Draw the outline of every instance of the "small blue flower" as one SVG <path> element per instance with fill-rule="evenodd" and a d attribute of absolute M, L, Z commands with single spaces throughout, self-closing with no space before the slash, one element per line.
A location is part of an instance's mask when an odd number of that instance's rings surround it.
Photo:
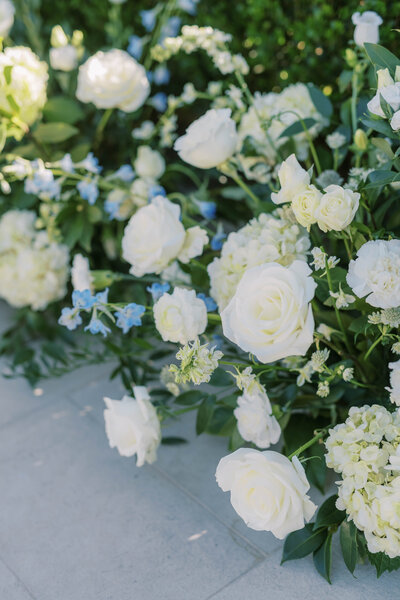
<path fill-rule="evenodd" d="M 101 333 L 105 338 L 107 335 L 107 333 L 111 331 L 100 319 L 93 317 L 89 323 L 84 329 L 84 331 L 90 331 L 90 333 L 94 334 Z"/>
<path fill-rule="evenodd" d="M 61 188 L 59 181 L 54 179 L 53 171 L 42 166 L 37 166 L 37 162 L 35 160 L 32 164 L 33 168 L 38 168 L 34 173 L 32 178 L 26 178 L 24 185 L 24 190 L 26 193 L 35 195 L 44 200 L 47 199 L 59 199 Z"/>
<path fill-rule="evenodd" d="M 111 200 L 107 198 L 104 204 L 104 209 L 109 216 L 110 220 L 114 219 L 117 220 L 122 220 L 119 213 L 121 202 L 118 200 Z"/>
<path fill-rule="evenodd" d="M 159 43 L 163 41 L 167 37 L 176 37 L 179 31 L 181 24 L 181 20 L 179 16 L 174 16 L 169 18 L 166 24 L 162 27 L 160 36 Z"/>
<path fill-rule="evenodd" d="M 123 164 L 112 176 L 112 178 L 116 178 L 120 179 L 120 180 L 128 183 L 132 181 L 135 177 L 135 173 L 131 165 L 129 164 Z"/>
<path fill-rule="evenodd" d="M 182 10 L 193 16 L 196 15 L 197 10 L 196 6 L 199 0 L 178 0 L 177 6 Z"/>
<path fill-rule="evenodd" d="M 221 250 L 223 244 L 223 240 L 226 238 L 226 234 L 222 232 L 218 232 L 212 239 L 210 243 L 211 248 L 213 251 L 217 251 Z"/>
<path fill-rule="evenodd" d="M 66 172 L 71 173 L 75 172 L 74 171 L 74 163 L 72 160 L 71 155 L 68 153 L 64 155 L 64 156 L 58 163 L 61 169 Z"/>
<path fill-rule="evenodd" d="M 107 288 L 101 292 L 98 292 L 95 296 L 95 303 L 96 305 L 101 304 L 107 304 L 108 300 L 108 298 L 109 288 Z"/>
<path fill-rule="evenodd" d="M 86 200 L 90 205 L 94 205 L 99 195 L 99 191 L 97 185 L 93 180 L 87 179 L 88 180 L 83 180 L 78 183 L 77 186 L 78 191 L 82 199 Z"/>
<path fill-rule="evenodd" d="M 141 10 L 139 13 L 142 23 L 143 26 L 147 32 L 151 32 L 154 28 L 156 23 L 157 10 L 155 9 L 150 9 L 148 10 Z"/>
<path fill-rule="evenodd" d="M 74 308 L 82 310 L 89 310 L 95 305 L 96 299 L 91 293 L 89 289 L 81 290 L 75 290 L 72 294 L 72 303 Z"/>
<path fill-rule="evenodd" d="M 166 197 L 166 191 L 164 187 L 160 185 L 157 184 L 149 186 L 148 195 L 149 202 L 151 202 L 153 198 L 160 195 Z"/>
<path fill-rule="evenodd" d="M 132 35 L 129 39 L 129 43 L 127 48 L 127 52 L 136 59 L 139 60 L 141 57 L 143 50 L 143 46 L 144 44 L 143 39 L 136 35 Z"/>
<path fill-rule="evenodd" d="M 114 314 L 117 319 L 116 325 L 123 330 L 123 333 L 127 333 L 133 326 L 140 326 L 142 323 L 141 318 L 145 311 L 146 310 L 144 306 L 134 303 L 130 303 L 121 310 L 119 310 Z"/>
<path fill-rule="evenodd" d="M 92 152 L 89 152 L 85 159 L 81 161 L 75 165 L 76 167 L 81 168 L 87 171 L 95 174 L 99 174 L 102 170 L 102 166 L 99 166 L 98 159 L 94 156 Z"/>
<path fill-rule="evenodd" d="M 202 216 L 207 219 L 210 220 L 214 219 L 216 215 L 216 205 L 214 202 L 206 201 L 198 201 L 197 204 L 198 207 Z"/>
<path fill-rule="evenodd" d="M 165 93 L 163 92 L 157 92 L 153 97 L 149 99 L 148 103 L 152 106 L 158 111 L 160 112 L 164 112 L 166 110 L 167 106 L 167 97 Z"/>
<path fill-rule="evenodd" d="M 207 296 L 203 293 L 198 293 L 196 297 L 202 300 L 203 300 L 206 306 L 207 312 L 212 312 L 216 310 L 217 310 L 217 305 L 215 301 L 211 297 Z"/>
<path fill-rule="evenodd" d="M 170 288 L 170 284 L 168 283 L 153 283 L 152 285 L 147 287 L 146 290 L 151 293 L 153 301 L 154 302 L 156 302 L 164 293 L 168 292 Z"/>
<path fill-rule="evenodd" d="M 66 307 L 62 309 L 61 315 L 58 320 L 58 323 L 63 326 L 67 327 L 69 331 L 75 330 L 78 326 L 82 324 L 82 319 L 80 315 L 78 310 Z"/>
<path fill-rule="evenodd" d="M 163 65 L 159 65 L 159 66 L 155 68 L 153 75 L 153 80 L 156 85 L 165 85 L 169 83 L 170 79 L 170 72 L 167 67 Z"/>

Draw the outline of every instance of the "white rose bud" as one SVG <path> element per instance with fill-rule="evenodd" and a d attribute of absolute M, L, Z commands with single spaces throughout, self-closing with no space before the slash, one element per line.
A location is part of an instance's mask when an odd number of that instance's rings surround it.
<path fill-rule="evenodd" d="M 0 37 L 6 38 L 9 33 L 12 27 L 14 22 L 14 18 L 15 8 L 13 4 L 10 0 L 0 0 Z"/>
<path fill-rule="evenodd" d="M 344 188 L 338 185 L 330 185 L 325 189 L 315 213 L 316 220 L 320 229 L 325 232 L 332 230 L 340 231 L 346 228 L 352 221 L 358 209 L 360 194 Z"/>
<path fill-rule="evenodd" d="M 71 277 L 72 283 L 74 290 L 82 291 L 88 289 L 93 291 L 93 278 L 90 272 L 89 259 L 78 253 L 74 256 L 71 271 Z"/>
<path fill-rule="evenodd" d="M 310 302 L 313 298 L 316 285 L 310 274 L 311 270 L 305 262 L 296 260 L 288 268 L 276 263 L 269 263 L 254 267 L 245 272 L 237 287 L 236 292 L 226 308 L 220 313 L 224 335 L 243 350 L 252 353 L 263 363 L 269 363 L 290 356 L 305 354 L 313 341 L 314 321 Z"/>
<path fill-rule="evenodd" d="M 382 109 L 380 101 L 380 96 L 382 96 L 395 112 L 400 109 L 400 83 L 398 82 L 390 85 L 380 88 L 372 99 L 368 102 L 367 107 L 370 112 L 375 115 L 386 119 L 386 116 Z"/>
<path fill-rule="evenodd" d="M 77 51 L 75 47 L 69 44 L 69 45 L 59 47 L 51 48 L 49 54 L 50 64 L 53 69 L 68 72 L 74 70 L 77 66 L 78 62 L 78 58 Z"/>
<path fill-rule="evenodd" d="M 199 168 L 206 169 L 218 166 L 232 156 L 235 151 L 237 143 L 237 135 L 235 123 L 231 117 L 231 109 L 211 109 L 189 126 L 184 135 L 178 138 L 175 142 L 174 148 L 178 153 L 181 159 L 189 164 Z"/>
<path fill-rule="evenodd" d="M 135 170 L 138 176 L 145 179 L 157 180 L 162 176 L 165 170 L 165 163 L 164 159 L 158 151 L 153 150 L 148 146 L 143 145 L 138 147 L 137 157 L 134 163 Z"/>
<path fill-rule="evenodd" d="M 282 162 L 278 171 L 278 175 L 281 186 L 281 190 L 277 193 L 271 193 L 271 200 L 276 204 L 281 204 L 287 202 L 291 202 L 294 196 L 300 192 L 304 191 L 310 184 L 310 177 L 307 171 L 303 169 L 297 160 L 296 156 L 292 153 L 286 160 Z"/>
<path fill-rule="evenodd" d="M 292 199 L 291 207 L 298 222 L 309 230 L 312 224 L 316 223 L 316 218 L 315 214 L 320 200 L 322 196 L 321 192 L 313 185 L 309 185 L 303 190 L 298 192 Z"/>
<path fill-rule="evenodd" d="M 377 72 L 377 87 L 378 89 L 392 85 L 395 83 L 392 77 L 391 76 L 388 68 L 384 68 L 386 69 L 379 69 Z"/>
<path fill-rule="evenodd" d="M 195 226 L 190 228 L 186 231 L 185 238 L 183 245 L 177 258 L 183 263 L 189 263 L 191 259 L 202 254 L 204 246 L 208 243 L 209 239 L 207 234 L 205 230 L 198 226 Z"/>
<path fill-rule="evenodd" d="M 89 58 L 79 69 L 76 96 L 80 101 L 87 103 L 92 102 L 98 109 L 117 108 L 125 112 L 133 112 L 142 106 L 149 94 L 150 88 L 144 67 L 140 64 L 125 51 L 118 49 L 113 49 L 106 52 L 99 51 Z"/>
<path fill-rule="evenodd" d="M 247 526 L 258 531 L 271 531 L 278 539 L 282 539 L 290 533 L 303 528 L 305 523 L 309 521 L 317 508 L 311 501 L 306 493 L 310 487 L 303 468 L 296 456 L 291 461 L 282 454 L 272 451 L 262 451 L 241 448 L 235 452 L 221 459 L 216 470 L 216 481 L 223 491 L 230 491 L 232 505 L 236 512 L 245 522 Z"/>
<path fill-rule="evenodd" d="M 365 42 L 376 44 L 379 42 L 379 27 L 383 22 L 382 18 L 374 11 L 367 11 L 362 14 L 357 12 L 352 15 L 352 21 L 355 26 L 354 39 L 356 45 L 363 46 Z"/>
<path fill-rule="evenodd" d="M 245 441 L 252 442 L 260 448 L 267 448 L 272 444 L 277 443 L 280 437 L 281 431 L 280 425 L 276 419 L 272 414 L 272 408 L 268 396 L 263 388 L 258 388 L 254 385 L 252 390 L 245 389 L 243 395 L 238 397 L 238 407 L 234 410 L 234 414 L 237 420 L 238 431 Z"/>
<path fill-rule="evenodd" d="M 204 301 L 196 297 L 195 291 L 182 288 L 176 287 L 172 294 L 164 293 L 162 297 L 155 303 L 153 308 L 156 328 L 164 341 L 178 342 L 183 345 L 194 340 L 205 331 L 207 324 L 207 311 Z"/>
<path fill-rule="evenodd" d="M 105 397 L 104 400 L 107 407 L 104 411 L 105 426 L 108 439 L 111 448 L 117 448 L 121 456 L 130 457 L 136 454 L 137 458 L 137 466 L 142 466 L 146 463 L 153 463 L 156 459 L 156 452 L 161 440 L 161 431 L 159 419 L 146 388 L 142 386 L 133 387 L 134 398 L 125 396 L 119 401 Z"/>

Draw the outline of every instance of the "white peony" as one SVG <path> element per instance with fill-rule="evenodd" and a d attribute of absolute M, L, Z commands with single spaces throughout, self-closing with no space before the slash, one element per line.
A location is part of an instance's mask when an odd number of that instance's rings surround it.
<path fill-rule="evenodd" d="M 288 268 L 276 263 L 269 263 L 252 268 L 245 272 L 237 287 L 235 294 L 229 304 L 221 313 L 222 326 L 224 335 L 246 352 L 253 353 L 261 363 L 269 363 L 290 356 L 305 355 L 313 340 L 314 320 L 310 303 L 314 295 L 316 284 L 310 275 L 312 270 L 303 261 L 294 261 Z"/>
<path fill-rule="evenodd" d="M 325 232 L 332 230 L 340 231 L 346 228 L 352 221 L 358 209 L 359 205 L 360 194 L 349 189 L 346 189 L 338 185 L 329 185 L 325 190 L 319 201 L 319 204 L 314 214 L 318 225 L 321 230 Z"/>
<path fill-rule="evenodd" d="M 142 466 L 146 463 L 153 463 L 156 459 L 156 452 L 161 440 L 161 429 L 156 410 L 152 404 L 147 389 L 142 386 L 133 387 L 134 398 L 125 395 L 121 401 L 105 397 L 104 400 L 107 407 L 104 411 L 105 426 L 108 439 L 111 448 L 117 448 L 121 456 L 130 457 L 136 454 L 138 467 Z"/>
<path fill-rule="evenodd" d="M 365 297 L 366 301 L 372 306 L 382 308 L 392 308 L 400 306 L 400 240 L 377 240 L 367 242 L 358 250 L 356 259 L 350 262 L 347 277 L 347 282 L 357 296 L 361 298 Z"/>
<path fill-rule="evenodd" d="M 74 70 L 78 64 L 78 56 L 76 48 L 70 44 L 66 44 L 68 45 L 57 47 L 51 48 L 49 52 L 50 66 L 55 70 L 59 70 L 67 72 Z"/>
<path fill-rule="evenodd" d="M 301 225 L 309 230 L 312 224 L 316 223 L 317 220 L 316 213 L 318 207 L 322 196 L 321 192 L 313 185 L 309 185 L 293 196 L 291 204 L 292 209 L 297 221 Z"/>
<path fill-rule="evenodd" d="M 41 61 L 28 47 L 16 46 L 14 47 L 7 47 L 4 51 L 0 53 L 0 108 L 8 112 L 12 109 L 8 100 L 8 96 L 11 96 L 19 107 L 18 117 L 28 125 L 31 125 L 37 118 L 47 99 L 46 94 L 46 90 L 48 78 L 48 68 L 46 63 Z M 8 84 L 4 73 L 5 67 L 11 67 L 10 78 Z"/>
<path fill-rule="evenodd" d="M 157 151 L 153 150 L 148 146 L 143 145 L 138 148 L 136 160 L 134 162 L 134 167 L 139 178 L 155 180 L 159 179 L 163 174 L 165 170 L 165 162 L 161 154 Z"/>
<path fill-rule="evenodd" d="M 74 290 L 82 291 L 88 289 L 93 291 L 93 278 L 90 272 L 89 259 L 78 253 L 74 256 L 71 271 L 71 277 L 72 283 Z"/>
<path fill-rule="evenodd" d="M 175 141 L 174 148 L 178 153 L 182 160 L 196 167 L 206 169 L 218 166 L 232 156 L 236 149 L 237 141 L 236 125 L 232 118 L 230 109 L 211 109 L 189 126 L 184 135 L 180 137 Z"/>
<path fill-rule="evenodd" d="M 87 103 L 91 102 L 98 108 L 118 108 L 125 112 L 133 112 L 142 106 L 149 94 L 150 87 L 144 67 L 140 64 L 125 51 L 118 49 L 113 49 L 106 52 L 99 51 L 89 58 L 79 69 L 76 96 L 80 101 Z"/>
<path fill-rule="evenodd" d="M 294 196 L 308 188 L 310 181 L 310 176 L 308 172 L 302 168 L 294 154 L 291 154 L 286 160 L 282 162 L 279 168 L 278 173 L 281 189 L 278 193 L 271 193 L 271 200 L 276 204 L 281 204 L 287 202 L 291 202 Z"/>
<path fill-rule="evenodd" d="M 382 18 L 374 11 L 367 11 L 361 14 L 357 12 L 352 15 L 352 21 L 355 26 L 354 39 L 356 45 L 363 46 L 365 42 L 376 44 L 379 42 L 379 27 L 383 22 Z"/>
<path fill-rule="evenodd" d="M 237 421 L 238 430 L 243 439 L 254 444 L 260 448 L 267 448 L 272 444 L 277 443 L 280 437 L 281 431 L 280 425 L 276 419 L 272 414 L 272 408 L 268 396 L 263 388 L 260 386 L 253 386 L 252 390 L 245 389 L 243 395 L 238 397 L 238 407 L 233 411 Z"/>
<path fill-rule="evenodd" d="M 310 486 L 306 478 L 304 470 L 296 456 L 291 460 L 277 452 L 242 448 L 221 459 L 216 470 L 216 481 L 223 491 L 230 491 L 232 506 L 248 527 L 260 531 L 271 531 L 277 538 L 282 539 L 290 533 L 303 528 L 305 523 L 311 519 L 317 507 L 312 503 L 307 494 Z"/>
<path fill-rule="evenodd" d="M 13 3 L 9 0 L 0 0 L 0 37 L 4 38 L 7 37 L 13 25 L 14 21 L 15 8 Z"/>
<path fill-rule="evenodd" d="M 178 342 L 183 345 L 194 340 L 205 331 L 207 324 L 207 311 L 204 301 L 196 297 L 195 291 L 182 288 L 176 287 L 172 294 L 166 293 L 155 303 L 153 308 L 156 328 L 164 341 Z"/>
<path fill-rule="evenodd" d="M 189 263 L 191 259 L 202 254 L 204 246 L 208 243 L 209 239 L 207 234 L 205 230 L 198 226 L 194 226 L 186 230 L 185 237 L 182 248 L 179 253 L 178 258 L 182 263 Z"/>

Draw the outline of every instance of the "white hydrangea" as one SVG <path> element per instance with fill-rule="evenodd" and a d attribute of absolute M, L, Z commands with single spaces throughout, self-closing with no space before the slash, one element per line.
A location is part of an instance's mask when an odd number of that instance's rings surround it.
<path fill-rule="evenodd" d="M 245 388 L 244 392 L 237 400 L 238 405 L 234 412 L 237 422 L 238 431 L 244 440 L 253 443 L 260 448 L 267 448 L 272 444 L 278 443 L 281 433 L 281 429 L 279 423 L 273 415 L 270 401 L 264 388 L 260 383 L 256 386 L 251 386 L 250 389 Z"/>
<path fill-rule="evenodd" d="M 220 258 L 215 258 L 208 268 L 211 284 L 211 294 L 218 304 L 221 310 L 227 305 L 234 294 L 238 284 L 246 270 L 255 266 L 270 262 L 277 262 L 285 266 L 289 265 L 295 260 L 306 260 L 306 254 L 310 244 L 309 237 L 304 229 L 290 220 L 288 212 L 278 208 L 271 214 L 261 214 L 258 218 L 254 218 L 247 224 L 236 232 L 230 233 L 223 246 Z"/>
<path fill-rule="evenodd" d="M 391 402 L 397 406 L 400 406 L 400 360 L 392 362 L 388 365 L 391 370 L 390 377 L 390 382 L 391 388 L 386 388 L 390 393 L 390 398 Z"/>

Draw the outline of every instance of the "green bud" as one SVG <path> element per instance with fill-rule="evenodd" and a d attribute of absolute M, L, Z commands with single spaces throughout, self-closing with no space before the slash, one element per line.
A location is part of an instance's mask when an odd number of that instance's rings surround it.
<path fill-rule="evenodd" d="M 361 129 L 357 129 L 354 135 L 354 143 L 358 150 L 363 151 L 365 151 L 368 147 L 368 138 L 365 132 Z"/>
<path fill-rule="evenodd" d="M 52 46 L 56 48 L 58 47 L 62 47 L 68 45 L 68 38 L 63 29 L 60 25 L 57 25 L 52 28 L 50 41 L 51 45 Z"/>
<path fill-rule="evenodd" d="M 119 276 L 108 270 L 91 270 L 90 272 L 92 279 L 93 285 L 95 290 L 102 290 L 111 285 L 115 281 L 119 279 Z"/>
<path fill-rule="evenodd" d="M 389 72 L 388 68 L 384 68 L 386 69 L 380 69 L 377 71 L 378 85 L 377 84 L 378 89 L 394 84 L 394 81 Z"/>
<path fill-rule="evenodd" d="M 76 47 L 78 47 L 82 45 L 83 43 L 84 35 L 82 31 L 78 30 L 74 30 L 72 36 L 71 40 L 71 44 Z"/>
<path fill-rule="evenodd" d="M 345 60 L 349 67 L 353 68 L 356 66 L 357 62 L 357 55 L 355 51 L 349 48 L 347 48 L 345 52 Z"/>

